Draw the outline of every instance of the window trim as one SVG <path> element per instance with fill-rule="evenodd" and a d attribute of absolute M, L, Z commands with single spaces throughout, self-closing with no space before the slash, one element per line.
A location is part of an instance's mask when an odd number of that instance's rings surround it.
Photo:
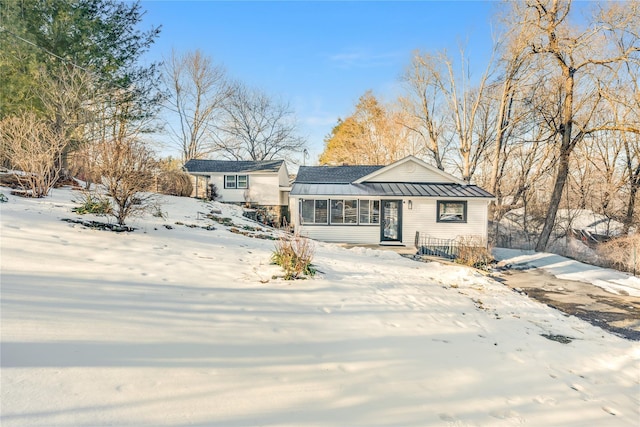
<path fill-rule="evenodd" d="M 468 211 L 468 204 L 466 200 L 437 200 L 436 218 L 436 222 L 441 223 L 467 223 Z M 463 204 L 463 219 L 442 219 L 440 214 L 441 210 L 441 206 L 448 204 L 455 204 Z"/>
<path fill-rule="evenodd" d="M 236 176 L 234 175 L 224 175 L 224 188 L 227 189 L 236 189 L 237 187 Z M 233 186 L 230 185 L 229 178 L 233 178 L 232 179 Z"/>
<path fill-rule="evenodd" d="M 350 226 L 359 225 L 359 203 L 358 199 L 329 199 L 329 225 L 344 226 L 342 225 Z M 354 200 L 356 205 L 355 209 L 356 211 L 355 222 L 346 222 L 346 211 L 345 206 L 346 202 L 354 202 Z M 332 216 L 333 210 L 333 202 L 342 203 L 342 222 L 333 222 Z"/>
<path fill-rule="evenodd" d="M 249 189 L 249 175 L 245 174 L 239 175 L 235 174 L 226 174 L 223 176 L 224 184 L 224 189 Z M 246 181 L 246 186 L 239 186 L 239 177 L 245 177 Z M 230 182 L 229 178 L 231 178 L 233 184 L 231 187 Z"/>
<path fill-rule="evenodd" d="M 329 225 L 330 205 L 329 199 L 305 199 L 301 198 L 299 201 L 299 214 L 300 224 L 308 226 L 321 225 Z M 316 216 L 317 202 L 322 201 L 326 202 L 326 218 L 327 218 L 325 222 L 316 222 Z M 307 222 L 304 217 L 302 207 L 304 201 L 313 201 L 313 217 L 312 222 Z"/>
<path fill-rule="evenodd" d="M 298 198 L 298 220 L 301 225 L 308 226 L 352 226 L 375 227 L 380 227 L 381 215 L 380 208 L 382 201 L 379 199 L 360 199 L 356 198 L 350 199 L 333 199 L 326 197 L 328 198 Z M 356 208 L 356 222 L 344 223 L 346 222 L 336 223 L 331 221 L 331 203 L 334 201 L 355 201 L 357 205 Z M 369 204 L 370 210 L 368 216 L 370 220 L 375 216 L 371 209 L 376 202 L 378 206 L 377 222 L 360 222 L 360 213 L 361 205 L 364 201 Z M 326 222 L 316 222 L 316 203 L 319 201 L 326 202 Z M 303 214 L 303 205 L 305 201 L 313 201 L 313 217 L 310 222 Z M 343 204 L 342 213 L 343 221 L 345 213 Z"/>
<path fill-rule="evenodd" d="M 236 175 L 236 188 L 239 189 L 248 189 L 249 187 L 249 176 L 245 174 L 243 175 Z M 245 179 L 245 186 L 240 186 L 240 177 L 244 177 Z"/>
<path fill-rule="evenodd" d="M 380 207 L 381 201 L 378 199 L 358 199 L 358 225 L 369 226 L 378 226 L 380 223 Z M 368 206 L 368 214 L 369 222 L 362 222 L 361 220 L 362 216 L 361 211 L 362 202 L 367 202 Z M 378 218 L 377 222 L 371 221 L 374 215 L 372 208 L 372 205 L 377 202 L 378 204 L 378 214 L 377 218 Z"/>

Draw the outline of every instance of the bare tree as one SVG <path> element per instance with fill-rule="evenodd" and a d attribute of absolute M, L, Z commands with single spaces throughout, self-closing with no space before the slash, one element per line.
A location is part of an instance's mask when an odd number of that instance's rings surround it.
<path fill-rule="evenodd" d="M 578 30 L 570 21 L 571 2 L 558 0 L 531 0 L 521 10 L 521 3 L 513 3 L 513 26 L 523 26 L 528 33 L 530 51 L 546 64 L 545 72 L 548 76 L 546 82 L 549 93 L 547 100 L 555 100 L 555 108 L 548 104 L 544 119 L 552 134 L 557 137 L 558 145 L 557 169 L 544 225 L 536 247 L 537 251 L 543 251 L 548 244 L 569 172 L 571 155 L 576 145 L 582 141 L 586 134 L 599 130 L 593 119 L 599 100 L 598 93 L 588 89 L 587 83 L 577 79 L 581 77 L 588 78 L 589 73 L 614 63 L 626 61 L 631 53 L 638 50 L 637 45 L 631 44 L 624 52 L 613 52 L 607 48 L 607 37 L 609 29 L 613 25 L 617 28 L 627 25 L 633 20 L 637 20 L 637 15 L 631 10 L 626 20 L 608 20 L 606 10 L 590 23 L 586 29 Z"/>
<path fill-rule="evenodd" d="M 174 140 L 181 151 L 183 162 L 193 159 L 205 157 L 215 150 L 214 138 L 215 128 L 223 110 L 223 104 L 230 94 L 230 88 L 227 82 L 225 69 L 221 66 L 214 64 L 211 59 L 198 50 L 180 55 L 174 50 L 165 66 L 164 78 L 171 94 L 168 100 L 170 110 L 174 112 L 177 119 L 177 125 L 168 122 Z"/>
<path fill-rule="evenodd" d="M 17 116 L 11 116 L 4 119 L 0 124 L 0 146 L 10 165 L 23 173 L 16 174 L 18 181 L 22 187 L 25 195 L 37 198 L 46 196 L 59 177 L 61 166 L 60 158 L 68 140 L 63 133 L 51 127 L 44 121 L 36 117 L 35 113 L 30 112 Z"/>
<path fill-rule="evenodd" d="M 404 125 L 421 140 L 430 158 L 438 169 L 444 170 L 444 159 L 447 153 L 449 142 L 444 136 L 445 130 L 445 113 L 442 108 L 444 102 L 440 84 L 442 77 L 439 61 L 432 55 L 415 52 L 411 62 L 401 79 L 404 83 L 407 90 L 407 95 L 399 99 L 405 113 Z"/>
<path fill-rule="evenodd" d="M 300 152 L 304 149 L 306 143 L 304 139 L 297 135 L 297 127 L 294 114 L 287 103 L 277 101 L 260 90 L 249 88 L 242 84 L 238 83 L 233 86 L 231 94 L 224 104 L 225 114 L 218 130 L 216 149 L 222 156 L 236 160 L 268 160 L 284 157 L 290 154 Z"/>
<path fill-rule="evenodd" d="M 476 121 L 481 113 L 481 106 L 486 100 L 485 92 L 489 80 L 493 59 L 491 58 L 477 85 L 472 87 L 468 64 L 464 49 L 460 48 L 460 62 L 456 65 L 452 59 L 444 52 L 437 55 L 428 55 L 415 54 L 411 65 L 405 74 L 403 79 L 409 90 L 410 96 L 402 100 L 408 113 L 414 119 L 406 124 L 412 131 L 421 136 L 438 168 L 443 169 L 444 151 L 448 145 L 447 138 L 452 137 L 456 141 L 460 162 L 458 166 L 465 181 L 470 181 L 481 158 L 490 143 L 487 137 L 476 138 L 477 134 Z M 458 64 L 461 71 L 456 70 Z"/>

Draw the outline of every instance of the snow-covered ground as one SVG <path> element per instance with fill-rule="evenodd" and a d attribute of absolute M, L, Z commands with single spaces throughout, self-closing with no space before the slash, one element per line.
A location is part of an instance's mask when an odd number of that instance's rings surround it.
<path fill-rule="evenodd" d="M 320 273 L 311 280 L 288 282 L 274 277 L 282 272 L 269 262 L 274 242 L 242 236 L 201 216 L 212 207 L 196 200 L 164 197 L 165 219 L 150 216 L 130 223 L 139 229 L 129 234 L 88 229 L 59 219 L 74 218 L 71 189 L 60 189 L 44 200 L 28 200 L 9 196 L 9 203 L 1 203 L 1 384 L 0 423 L 3 427 L 20 426 L 499 426 L 638 426 L 640 419 L 640 344 L 613 336 L 574 317 L 569 317 L 513 291 L 468 268 L 412 261 L 390 252 L 317 243 L 315 264 Z M 214 204 L 241 226 L 238 209 Z M 541 335 L 573 337 L 567 345 Z M 217 230 L 202 229 L 212 223 Z"/>
<path fill-rule="evenodd" d="M 540 268 L 560 279 L 590 283 L 616 294 L 640 297 L 640 278 L 635 277 L 630 274 L 586 264 L 551 253 L 538 253 L 531 251 L 526 251 L 498 248 L 493 250 L 493 255 L 504 264 L 516 269 Z"/>

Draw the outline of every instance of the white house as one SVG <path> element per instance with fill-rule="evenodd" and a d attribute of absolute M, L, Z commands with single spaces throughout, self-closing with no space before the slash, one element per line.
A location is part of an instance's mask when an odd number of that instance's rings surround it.
<path fill-rule="evenodd" d="M 228 203 L 244 204 L 248 206 L 268 208 L 279 217 L 286 216 L 290 187 L 288 171 L 284 160 L 251 161 L 198 160 L 191 159 L 183 166 L 184 170 L 193 177 L 194 187 L 193 197 L 210 197 L 212 188 L 217 195 L 216 200 Z"/>
<path fill-rule="evenodd" d="M 371 244 L 414 245 L 417 231 L 421 235 L 441 239 L 472 236 L 487 241 L 488 225 L 488 205 L 493 198 L 491 194 L 477 186 L 469 184 L 414 157 L 410 156 L 387 166 L 329 166 L 301 167 L 291 189 L 289 209 L 292 223 L 300 234 L 320 241 Z"/>

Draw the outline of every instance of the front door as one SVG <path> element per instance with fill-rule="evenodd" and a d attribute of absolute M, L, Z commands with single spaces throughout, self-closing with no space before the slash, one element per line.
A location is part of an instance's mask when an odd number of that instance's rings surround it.
<path fill-rule="evenodd" d="M 381 242 L 398 242 L 402 241 L 402 200 L 381 200 Z"/>

